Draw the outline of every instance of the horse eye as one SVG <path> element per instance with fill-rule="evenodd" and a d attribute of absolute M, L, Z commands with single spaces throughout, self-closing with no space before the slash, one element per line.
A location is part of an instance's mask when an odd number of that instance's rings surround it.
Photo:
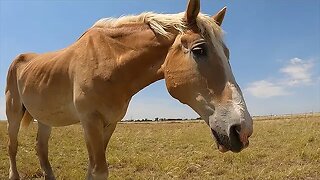
<path fill-rule="evenodd" d="M 196 46 L 193 48 L 191 50 L 193 54 L 193 55 L 198 56 L 205 56 L 207 54 L 205 45 L 203 44 Z"/>

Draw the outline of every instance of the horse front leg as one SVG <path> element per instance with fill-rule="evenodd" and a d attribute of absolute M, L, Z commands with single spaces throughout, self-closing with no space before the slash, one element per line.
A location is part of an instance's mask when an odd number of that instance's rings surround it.
<path fill-rule="evenodd" d="M 93 154 L 92 150 L 91 149 L 90 143 L 86 140 L 86 144 L 89 158 L 88 166 L 87 171 L 86 179 L 89 180 L 93 180 L 92 173 L 94 163 Z"/>
<path fill-rule="evenodd" d="M 107 146 L 112 135 L 115 129 L 116 125 L 117 124 L 108 124 L 108 125 L 104 127 L 104 150 L 106 151 Z M 94 163 L 93 158 L 92 151 L 89 144 L 87 144 L 89 157 L 89 162 L 87 176 L 87 180 L 91 180 L 93 179 L 92 174 L 93 167 Z"/>
<path fill-rule="evenodd" d="M 40 163 L 41 167 L 44 172 L 45 180 L 55 180 L 55 177 L 53 173 L 52 168 L 48 159 L 48 141 L 50 137 L 51 131 L 51 127 L 46 125 L 39 122 L 38 123 L 37 141 L 36 150 Z"/>
<path fill-rule="evenodd" d="M 86 144 L 87 146 L 89 157 L 89 163 L 88 170 L 87 179 L 99 180 L 103 180 L 107 179 L 108 175 L 108 166 L 106 160 L 105 154 L 104 135 L 104 125 L 103 120 L 99 119 L 93 119 L 87 118 L 89 119 L 85 119 L 81 120 L 82 125 L 84 130 Z"/>
<path fill-rule="evenodd" d="M 104 127 L 104 148 L 106 151 L 107 146 L 114 131 L 116 127 L 116 123 L 112 123 L 114 124 L 109 124 Z"/>

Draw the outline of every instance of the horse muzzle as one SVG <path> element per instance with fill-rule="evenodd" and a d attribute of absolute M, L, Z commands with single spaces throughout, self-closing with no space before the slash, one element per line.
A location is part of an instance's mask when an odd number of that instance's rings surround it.
<path fill-rule="evenodd" d="M 233 124 L 235 125 L 231 125 L 227 130 L 228 131 L 221 131 L 221 129 L 219 129 L 211 128 L 211 131 L 216 140 L 217 148 L 218 148 L 220 152 L 226 152 L 230 150 L 230 151 L 235 152 L 239 152 L 245 148 L 248 147 L 249 143 L 249 141 L 248 139 L 251 134 L 246 133 L 246 130 L 241 128 L 241 125 L 239 124 Z"/>

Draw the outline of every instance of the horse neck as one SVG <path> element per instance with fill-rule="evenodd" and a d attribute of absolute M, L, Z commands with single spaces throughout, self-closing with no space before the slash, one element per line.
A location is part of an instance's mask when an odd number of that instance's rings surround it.
<path fill-rule="evenodd" d="M 113 72 L 116 77 L 120 77 L 119 80 L 121 79 L 121 83 L 126 84 L 121 87 L 125 87 L 126 94 L 130 97 L 137 93 L 145 87 L 159 80 L 165 78 L 162 69 L 162 65 L 163 65 L 168 51 L 173 42 L 174 39 L 168 39 L 162 36 L 156 34 L 150 29 L 148 25 L 144 24 L 139 25 L 135 24 L 128 27 L 120 27 L 116 29 L 111 29 L 107 30 L 108 37 L 111 37 L 117 41 L 116 46 L 113 50 L 119 52 L 118 57 L 116 61 L 118 71 Z"/>

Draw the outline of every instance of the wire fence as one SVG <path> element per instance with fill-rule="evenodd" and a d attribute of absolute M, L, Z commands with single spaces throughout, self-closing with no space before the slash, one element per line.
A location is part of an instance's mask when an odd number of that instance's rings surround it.
<path fill-rule="evenodd" d="M 270 120 L 287 119 L 297 119 L 314 118 L 312 117 L 317 118 L 319 118 L 320 121 L 320 112 L 308 112 L 309 113 L 292 114 L 294 113 L 290 114 L 274 115 L 269 115 L 257 116 L 253 116 L 253 119 L 256 120 Z"/>

